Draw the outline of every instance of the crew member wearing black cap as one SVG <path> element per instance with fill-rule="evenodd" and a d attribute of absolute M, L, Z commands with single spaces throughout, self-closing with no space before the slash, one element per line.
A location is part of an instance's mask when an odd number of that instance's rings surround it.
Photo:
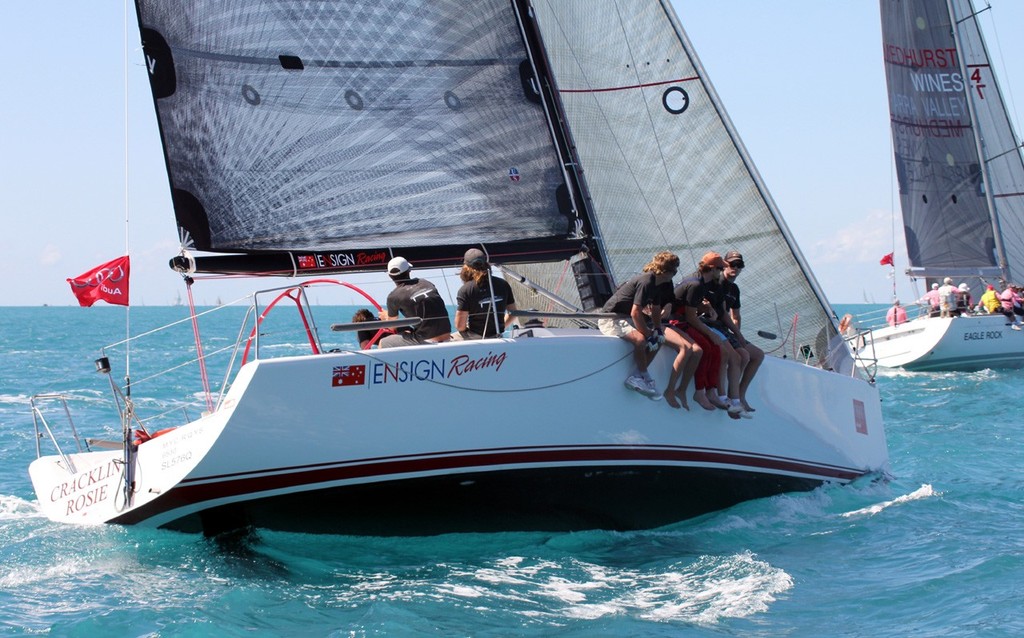
<path fill-rule="evenodd" d="M 753 413 L 754 409 L 747 401 L 746 393 L 751 381 L 764 360 L 765 353 L 757 346 L 746 340 L 740 329 L 741 322 L 740 307 L 740 292 L 735 280 L 745 266 L 742 254 L 733 250 L 726 253 L 725 258 L 726 266 L 723 271 L 722 290 L 724 301 L 723 323 L 728 327 L 727 334 L 733 346 L 741 355 L 745 354 L 739 385 L 739 398 L 745 411 Z"/>
<path fill-rule="evenodd" d="M 400 314 L 406 317 L 418 317 L 423 320 L 416 328 L 399 328 L 396 334 L 388 336 L 380 340 L 379 347 L 383 348 L 448 341 L 450 338 L 451 324 L 445 302 L 432 283 L 424 279 L 410 277 L 412 265 L 403 257 L 395 257 L 388 264 L 388 273 L 396 287 L 388 296 L 385 309 L 380 312 L 381 320 L 391 320 L 398 319 Z"/>
<path fill-rule="evenodd" d="M 504 279 L 492 277 L 485 253 L 479 249 L 471 248 L 464 254 L 464 264 L 460 273 L 460 278 L 464 283 L 457 293 L 457 307 L 455 318 L 457 334 L 456 338 L 473 339 L 500 337 L 510 317 L 508 313 L 516 309 L 514 296 L 510 286 Z"/>

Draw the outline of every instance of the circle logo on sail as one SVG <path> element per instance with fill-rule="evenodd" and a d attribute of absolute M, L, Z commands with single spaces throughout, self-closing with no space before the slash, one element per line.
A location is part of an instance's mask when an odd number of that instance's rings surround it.
<path fill-rule="evenodd" d="M 663 106 L 669 113 L 676 114 L 681 114 L 688 108 L 690 100 L 686 91 L 678 86 L 672 86 L 665 90 L 662 97 Z"/>

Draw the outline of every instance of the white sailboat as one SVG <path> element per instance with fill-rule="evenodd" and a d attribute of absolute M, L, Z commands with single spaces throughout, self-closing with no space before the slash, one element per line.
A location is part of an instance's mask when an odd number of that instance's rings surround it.
<path fill-rule="evenodd" d="M 970 0 L 881 0 L 883 43 L 897 175 L 911 277 L 942 285 L 946 277 L 968 284 L 975 304 L 990 284 L 997 290 L 1024 277 L 1024 162 L 989 59 L 976 12 Z M 878 365 L 924 371 L 961 370 L 1024 366 L 1024 334 L 1005 316 L 969 313 L 953 317 L 923 315 L 902 325 L 877 327 L 864 334 L 860 356 L 877 359 Z"/>
<path fill-rule="evenodd" d="M 211 534 L 246 526 L 315 532 L 413 534 L 474 530 L 636 529 L 663 525 L 751 499 L 886 471 L 888 458 L 878 390 L 852 370 L 829 306 L 756 172 L 667 1 L 478 0 L 468 12 L 461 3 L 395 0 L 325 3 L 191 0 L 183 5 L 138 0 L 138 14 L 179 227 L 187 250 L 171 262 L 181 271 L 308 276 L 381 270 L 390 257 L 401 254 L 421 268 L 457 265 L 468 246 L 483 248 L 515 284 L 518 306 L 560 315 L 543 326 L 512 330 L 504 338 L 400 348 L 326 351 L 314 326 L 308 331 L 313 354 L 268 358 L 252 331 L 254 358 L 242 364 L 226 390 L 201 418 L 136 444 L 133 405 L 123 412 L 125 439 L 116 448 L 42 454 L 29 469 L 43 513 L 58 522 L 135 524 Z M 757 413 L 752 421 L 733 421 L 722 411 L 674 410 L 623 387 L 631 368 L 631 347 L 588 326 L 587 310 L 598 309 L 612 288 L 665 248 L 694 264 L 706 250 L 739 250 L 745 255 L 744 323 L 779 333 L 758 338 L 770 354 L 747 394 Z M 51 423 L 40 418 L 36 436 L 60 445 Z M 656 357 L 652 373 L 664 383 L 672 356 Z"/>

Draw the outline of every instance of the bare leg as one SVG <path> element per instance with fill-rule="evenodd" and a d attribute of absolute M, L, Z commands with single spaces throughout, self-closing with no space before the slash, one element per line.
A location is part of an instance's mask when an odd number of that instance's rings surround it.
<path fill-rule="evenodd" d="M 669 379 L 662 396 L 670 406 L 677 409 L 684 407 L 688 408 L 685 399 L 680 403 L 677 391 L 680 379 L 685 373 L 692 355 L 693 344 L 687 336 L 680 331 L 670 328 L 664 334 L 667 345 L 677 350 L 677 355 L 674 359 Z"/>
<path fill-rule="evenodd" d="M 693 344 L 691 351 L 685 366 L 678 386 L 675 390 L 676 395 L 683 408 L 689 410 L 689 406 L 687 400 L 687 389 L 694 377 L 697 368 L 703 354 L 703 350 L 697 344 Z"/>
<path fill-rule="evenodd" d="M 764 360 L 764 351 L 752 344 L 748 343 L 743 348 L 748 352 L 750 359 L 743 372 L 740 383 L 740 399 L 745 410 L 752 413 L 755 410 L 749 404 L 746 399 L 746 393 L 750 383 Z"/>
<path fill-rule="evenodd" d="M 725 387 L 725 394 L 731 399 L 739 399 L 739 388 L 741 372 L 741 357 L 728 341 L 721 343 L 722 353 L 722 374 L 720 374 L 720 379 L 724 377 L 727 379 Z"/>

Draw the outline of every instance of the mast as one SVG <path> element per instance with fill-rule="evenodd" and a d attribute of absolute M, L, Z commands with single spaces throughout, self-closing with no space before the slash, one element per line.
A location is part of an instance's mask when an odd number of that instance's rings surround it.
<path fill-rule="evenodd" d="M 549 124 L 550 132 L 562 160 L 564 177 L 569 189 L 568 195 L 573 211 L 584 226 L 576 229 L 579 236 L 589 238 L 587 254 L 596 260 L 602 270 L 607 270 L 604 255 L 605 251 L 597 219 L 590 213 L 592 202 L 580 169 L 581 165 L 564 113 L 564 108 L 558 96 L 541 36 L 535 24 L 535 15 L 530 0 L 514 0 L 514 7 L 534 76 L 538 84 L 536 88 Z M 614 289 L 614 281 L 609 281 L 608 285 Z"/>
<path fill-rule="evenodd" d="M 1009 267 L 1004 246 L 998 213 L 993 196 L 989 168 L 989 159 L 986 154 L 981 137 L 978 133 L 979 120 L 970 84 L 970 78 L 965 61 L 959 25 L 968 20 L 974 20 L 979 34 L 979 44 L 984 54 L 986 63 L 990 63 L 988 51 L 981 36 L 981 32 L 971 0 L 965 0 L 971 14 L 959 20 L 953 5 L 953 0 L 946 0 L 947 10 L 950 16 L 951 28 L 957 52 L 958 65 L 964 81 L 968 110 L 972 122 L 971 131 L 980 163 L 985 199 L 992 225 L 994 242 L 1002 278 L 1004 282 L 1011 281 Z"/>

